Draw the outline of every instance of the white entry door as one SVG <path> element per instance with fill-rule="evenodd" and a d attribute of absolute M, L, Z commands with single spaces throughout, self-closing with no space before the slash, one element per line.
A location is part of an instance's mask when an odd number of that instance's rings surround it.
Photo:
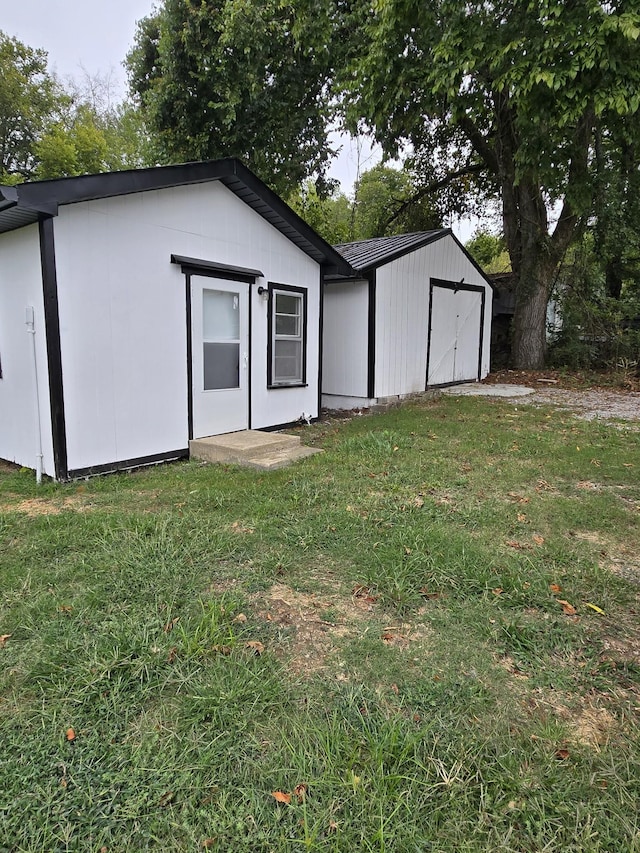
<path fill-rule="evenodd" d="M 427 386 L 451 384 L 457 382 L 479 380 L 480 349 L 482 340 L 483 294 L 478 289 L 448 287 L 433 285 L 431 307 Z"/>
<path fill-rule="evenodd" d="M 198 438 L 247 429 L 249 406 L 248 394 L 249 340 L 248 304 L 249 284 L 199 276 L 191 276 L 192 373 L 193 437 Z"/>

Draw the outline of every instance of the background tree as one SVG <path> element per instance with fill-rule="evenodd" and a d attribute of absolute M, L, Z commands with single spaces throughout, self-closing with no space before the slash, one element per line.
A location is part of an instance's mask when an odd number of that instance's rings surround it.
<path fill-rule="evenodd" d="M 47 71 L 47 53 L 42 50 L 35 50 L 0 31 L 0 181 L 13 183 L 34 178 L 38 164 L 36 150 L 47 130 L 60 119 L 69 105 L 69 98 L 56 78 Z"/>
<path fill-rule="evenodd" d="M 80 83 L 70 82 L 65 86 L 47 70 L 47 53 L 41 50 L 35 50 L 0 32 L 0 181 L 10 182 L 84 174 L 146 165 L 149 161 L 148 139 L 140 112 L 126 102 L 113 102 L 109 80 L 98 75 L 84 78 Z"/>
<path fill-rule="evenodd" d="M 416 188 L 413 174 L 405 168 L 397 169 L 384 164 L 379 164 L 364 173 L 356 184 L 353 211 L 353 239 L 365 239 L 373 237 L 435 229 L 442 226 L 443 217 L 435 200 L 426 196 L 416 199 Z"/>
<path fill-rule="evenodd" d="M 352 59 L 347 82 L 352 118 L 364 118 L 390 154 L 409 143 L 417 153 L 457 177 L 481 171 L 500 193 L 505 238 L 517 284 L 514 324 L 514 362 L 520 368 L 539 368 L 544 361 L 546 307 L 555 274 L 580 222 L 590 212 L 596 122 L 603 127 L 637 112 L 640 101 L 639 13 L 637 6 L 620 0 L 604 4 L 594 0 L 571 4 L 554 0 L 497 0 L 493 2 L 461 2 L 457 0 L 388 0 L 373 7 L 363 6 L 368 49 Z"/>
<path fill-rule="evenodd" d="M 332 41 L 333 27 L 331 3 L 320 0 L 166 0 L 158 10 L 139 24 L 134 47 L 128 57 L 130 88 L 142 106 L 155 139 L 157 156 L 163 163 L 237 155 L 280 193 L 288 194 L 308 176 L 324 174 L 331 156 L 327 133 L 334 113 L 329 85 L 332 75 L 332 64 L 340 50 L 340 42 Z"/>
<path fill-rule="evenodd" d="M 324 194 L 319 192 L 314 181 L 308 179 L 290 195 L 286 200 L 292 208 L 328 242 L 333 245 L 353 241 L 353 203 L 346 194 L 334 188 L 333 192 L 326 194 L 326 188 L 322 188 Z"/>
<path fill-rule="evenodd" d="M 503 237 L 487 231 L 477 230 L 470 240 L 466 242 L 465 247 L 487 274 L 496 273 L 503 273 L 511 271 L 510 261 Z"/>

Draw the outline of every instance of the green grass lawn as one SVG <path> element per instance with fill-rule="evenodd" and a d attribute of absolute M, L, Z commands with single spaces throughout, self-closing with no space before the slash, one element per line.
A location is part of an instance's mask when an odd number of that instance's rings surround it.
<path fill-rule="evenodd" d="M 409 404 L 386 414 L 320 423 L 304 430 L 304 440 L 324 448 L 325 453 L 277 473 L 186 463 L 79 483 L 36 487 L 32 471 L 0 470 L 0 781 L 0 851 L 10 851 L 394 851 L 640 851 L 640 624 L 640 431 L 502 401 L 443 397 Z"/>

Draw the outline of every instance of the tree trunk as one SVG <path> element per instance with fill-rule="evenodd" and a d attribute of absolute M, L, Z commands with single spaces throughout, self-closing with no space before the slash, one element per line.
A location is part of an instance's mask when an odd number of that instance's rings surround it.
<path fill-rule="evenodd" d="M 516 278 L 516 299 L 513 323 L 512 350 L 512 363 L 518 369 L 543 369 L 546 353 L 546 327 L 547 305 L 556 264 L 550 258 L 547 211 L 539 187 L 532 181 L 523 181 L 516 188 L 509 206 L 504 205 L 505 220 L 511 206 L 518 212 L 518 230 L 513 229 L 510 250 L 512 265 Z"/>
<path fill-rule="evenodd" d="M 546 352 L 546 329 L 547 307 L 552 272 L 533 258 L 529 259 L 525 257 L 516 286 L 516 303 L 513 324 L 512 363 L 517 370 L 535 370 L 544 368 Z"/>

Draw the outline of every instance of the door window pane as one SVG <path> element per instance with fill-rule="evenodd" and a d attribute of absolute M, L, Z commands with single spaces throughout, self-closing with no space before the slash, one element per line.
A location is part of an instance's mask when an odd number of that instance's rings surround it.
<path fill-rule="evenodd" d="M 239 303 L 239 297 L 237 293 L 207 289 L 203 291 L 203 341 L 217 341 L 232 340 L 239 341 L 240 332 Z"/>
<path fill-rule="evenodd" d="M 204 390 L 214 390 L 239 388 L 240 382 L 240 343 L 222 342 L 204 342 L 203 346 L 204 366 Z"/>

